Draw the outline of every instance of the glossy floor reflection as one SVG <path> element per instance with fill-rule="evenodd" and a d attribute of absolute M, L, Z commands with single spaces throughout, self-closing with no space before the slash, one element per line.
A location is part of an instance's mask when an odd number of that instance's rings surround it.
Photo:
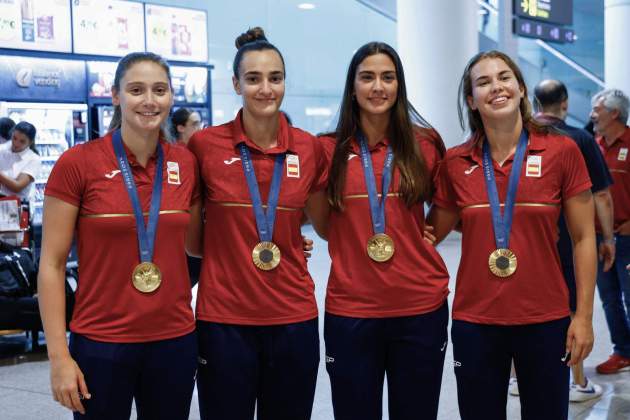
<path fill-rule="evenodd" d="M 0 419 L 5 420 L 70 420 L 72 415 L 53 401 L 49 390 L 48 363 L 35 356 L 4 358 L 5 363 L 0 363 Z M 593 367 L 607 358 L 610 352 L 609 338 L 599 297 L 596 295 L 594 321 L 596 340 L 593 352 L 585 364 L 587 377 L 604 387 L 604 395 L 600 399 L 577 404 L 570 404 L 570 420 L 630 420 L 630 372 L 607 376 L 597 375 Z M 329 268 L 329 260 L 325 242 L 317 239 L 311 229 L 307 227 L 305 231 L 306 235 L 315 239 L 316 248 L 308 265 L 315 282 L 317 299 L 322 313 L 326 285 Z M 439 420 L 458 420 L 456 384 L 452 366 L 452 353 L 449 345 L 445 364 L 439 414 Z M 330 386 L 323 361 L 320 367 L 312 420 L 333 420 L 330 396 Z M 439 249 L 448 267 L 452 277 L 450 288 L 454 291 L 454 278 L 459 260 L 460 240 L 456 235 L 448 238 Z M 520 420 L 520 409 L 518 397 L 508 397 L 508 420 Z M 192 406 L 190 419 L 199 419 L 198 406 L 195 395 Z M 383 419 L 388 419 L 387 410 L 387 393 L 384 397 Z M 324 356 L 324 344 L 322 339 L 321 345 Z M 448 300 L 452 302 L 452 293 Z M 320 327 L 324 324 L 320 320 Z"/>

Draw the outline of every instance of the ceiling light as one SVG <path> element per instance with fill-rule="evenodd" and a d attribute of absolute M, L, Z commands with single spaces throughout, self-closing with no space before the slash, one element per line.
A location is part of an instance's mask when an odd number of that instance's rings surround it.
<path fill-rule="evenodd" d="M 312 10 L 316 8 L 315 4 L 311 3 L 302 3 L 297 6 L 299 9 L 306 10 Z"/>

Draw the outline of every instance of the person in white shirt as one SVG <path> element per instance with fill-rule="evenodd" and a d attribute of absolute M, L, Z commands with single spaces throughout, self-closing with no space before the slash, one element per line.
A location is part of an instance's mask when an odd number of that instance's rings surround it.
<path fill-rule="evenodd" d="M 28 199 L 31 193 L 32 186 L 40 171 L 41 165 L 40 158 L 36 150 L 35 145 L 36 128 L 31 124 L 25 121 L 16 124 L 11 133 L 11 139 L 12 140 L 0 145 L 0 196 L 17 196 L 21 199 Z"/>
<path fill-rule="evenodd" d="M 0 117 L 0 144 L 2 144 L 8 142 L 10 138 L 10 135 L 11 131 L 15 125 L 15 122 L 10 118 L 6 117 L 2 117 L 1 119 Z"/>

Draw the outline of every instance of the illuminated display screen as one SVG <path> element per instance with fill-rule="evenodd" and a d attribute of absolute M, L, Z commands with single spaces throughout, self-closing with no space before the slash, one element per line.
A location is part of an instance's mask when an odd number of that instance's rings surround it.
<path fill-rule="evenodd" d="M 145 50 L 143 4 L 139 3 L 115 0 L 72 0 L 74 53 L 100 55 L 123 56 L 130 52 Z"/>
<path fill-rule="evenodd" d="M 70 4 L 68 0 L 1 0 L 0 5 L 0 48 L 21 49 L 60 52 L 71 52 L 70 9 Z"/>
<path fill-rule="evenodd" d="M 520 17 L 540 20 L 549 23 L 553 23 L 561 25 L 571 25 L 573 20 L 573 0 L 514 0 L 514 14 Z"/>
<path fill-rule="evenodd" d="M 567 29 L 558 25 L 545 23 L 543 22 L 525 19 L 516 18 L 514 32 L 515 33 L 521 36 L 529 37 L 557 43 L 573 43 L 575 38 L 575 33 L 572 29 Z"/>
<path fill-rule="evenodd" d="M 167 59 L 183 61 L 207 62 L 208 57 L 207 19 L 205 11 L 161 6 L 160 6 L 145 4 L 146 41 L 147 50 L 161 55 Z"/>

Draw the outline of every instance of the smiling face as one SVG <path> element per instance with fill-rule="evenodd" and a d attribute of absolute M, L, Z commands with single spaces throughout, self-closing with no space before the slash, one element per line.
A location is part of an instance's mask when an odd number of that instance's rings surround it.
<path fill-rule="evenodd" d="M 484 121 L 503 119 L 507 117 L 512 117 L 516 114 L 520 114 L 520 103 L 524 96 L 524 88 L 520 85 L 512 69 L 501 58 L 484 58 L 472 67 L 470 73 L 470 79 L 472 86 L 472 95 L 467 97 L 468 106 L 473 110 L 478 111 Z"/>
<path fill-rule="evenodd" d="M 603 135 L 610 126 L 616 121 L 619 116 L 619 112 L 615 110 L 610 110 L 604 106 L 604 99 L 602 98 L 597 101 L 593 106 L 590 116 L 591 120 L 593 123 L 593 129 L 598 135 Z"/>
<path fill-rule="evenodd" d="M 378 115 L 389 114 L 397 99 L 398 93 L 398 80 L 395 65 L 389 56 L 382 53 L 367 56 L 359 65 L 355 74 L 354 87 L 354 94 L 362 114 L 373 115 Z"/>
<path fill-rule="evenodd" d="M 134 131 L 154 132 L 158 133 L 161 125 L 168 116 L 173 100 L 172 92 L 167 74 L 163 67 L 153 61 L 140 61 L 129 67 L 120 82 L 120 89 L 112 89 L 112 103 L 116 106 L 120 106 L 122 117 L 122 127 L 126 126 Z"/>
<path fill-rule="evenodd" d="M 249 51 L 244 54 L 239 67 L 239 78 L 233 77 L 233 83 L 236 93 L 242 96 L 244 108 L 248 114 L 256 118 L 267 118 L 277 116 L 285 93 L 285 76 L 284 67 L 281 57 L 275 50 L 266 49 L 258 51 Z"/>

